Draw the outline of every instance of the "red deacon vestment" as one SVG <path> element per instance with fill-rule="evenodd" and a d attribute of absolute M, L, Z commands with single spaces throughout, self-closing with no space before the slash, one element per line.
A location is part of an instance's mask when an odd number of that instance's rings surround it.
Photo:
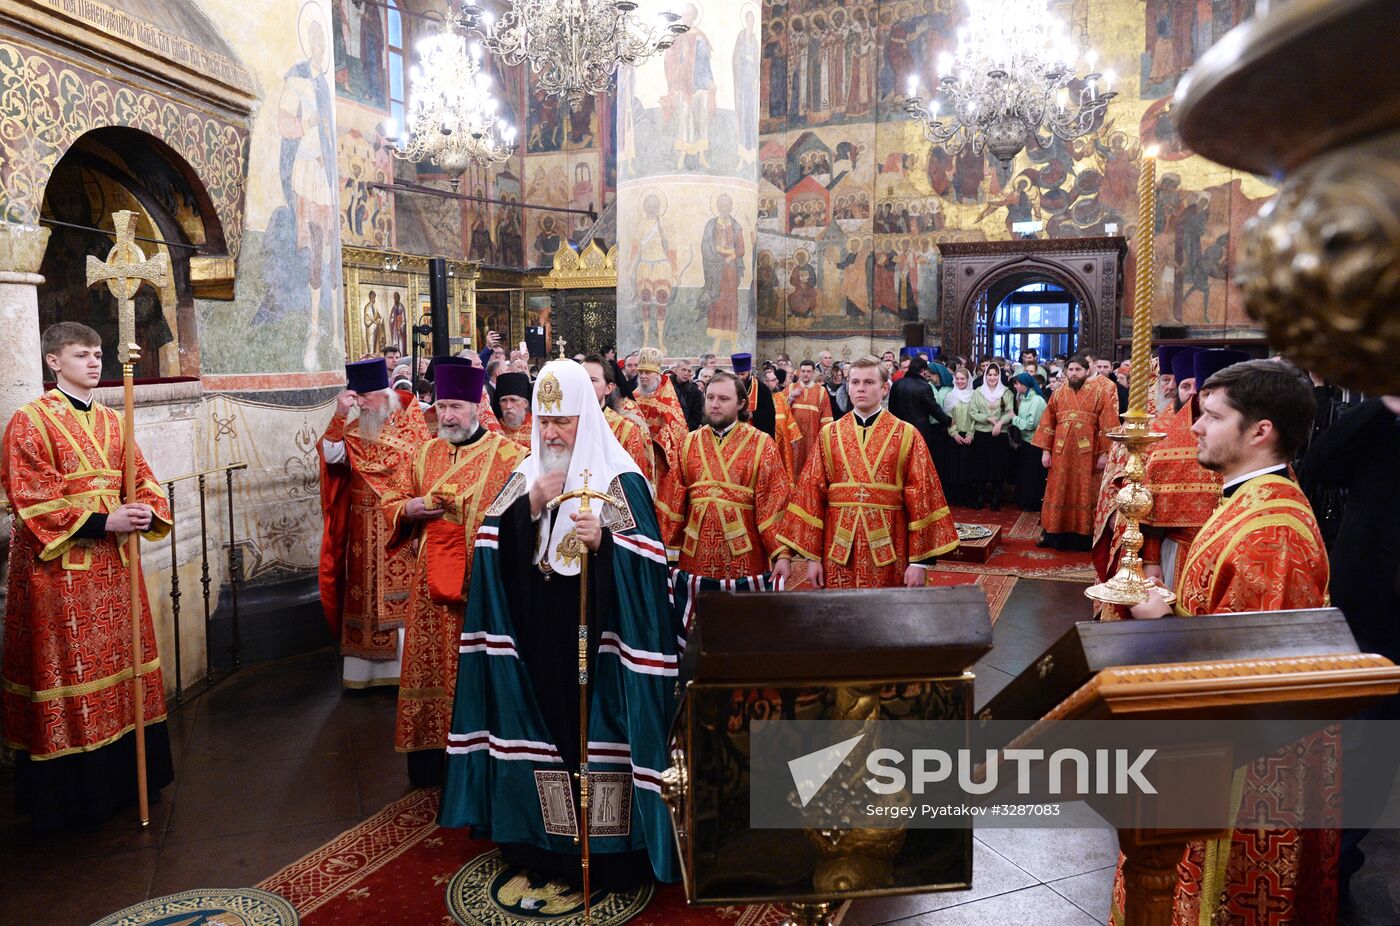
<path fill-rule="evenodd" d="M 1326 925 L 1336 922 L 1338 897 L 1339 829 L 1290 829 L 1305 818 L 1340 825 L 1340 739 L 1335 727 L 1319 731 L 1247 766 L 1237 824 L 1229 838 L 1190 843 L 1178 868 L 1173 923 L 1224 922 L 1246 926 Z M 1183 616 L 1326 607 L 1329 558 L 1307 497 L 1292 480 L 1267 473 L 1240 484 L 1203 525 L 1178 569 L 1176 612 Z M 1115 922 L 1120 922 L 1123 900 L 1121 875 L 1115 890 Z M 1267 820 L 1269 828 L 1249 828 L 1249 822 Z"/>
<path fill-rule="evenodd" d="M 801 439 L 795 447 L 794 458 L 794 473 L 800 473 L 822 427 L 831 422 L 833 417 L 829 394 L 824 386 L 818 381 L 807 387 L 802 387 L 793 397 L 790 403 L 792 416 L 801 434 Z"/>
<path fill-rule="evenodd" d="M 120 415 L 96 402 L 82 412 L 56 389 L 20 408 L 5 430 L 0 479 L 15 516 L 9 557 L 0 694 L 4 743 L 37 761 L 93 752 L 115 742 L 134 729 L 130 582 L 125 550 L 114 534 L 86 537 L 82 532 L 93 513 L 108 514 L 122 505 L 124 445 Z M 166 706 L 153 625 L 144 582 L 139 582 L 145 722 L 165 720 Z M 144 537 L 157 541 L 169 533 L 172 517 L 168 500 L 137 448 L 137 500 L 152 507 L 155 519 Z M 58 785 L 67 793 L 86 784 L 71 777 Z M 152 788 L 168 783 L 169 772 L 159 776 L 152 764 Z M 83 803 L 89 795 L 66 793 L 66 800 Z"/>
<path fill-rule="evenodd" d="M 1042 510 L 1042 525 L 1047 534 L 1071 533 L 1089 536 L 1093 528 L 1099 473 L 1094 469 L 1097 455 L 1109 452 L 1111 442 L 1104 436 L 1119 423 L 1116 393 L 1110 398 L 1110 391 L 1087 382 L 1077 391 L 1067 384 L 1053 392 L 1031 444 L 1050 453 L 1052 458 Z"/>
<path fill-rule="evenodd" d="M 398 649 L 398 628 L 404 627 L 414 572 L 413 550 L 406 547 L 392 554 L 386 553 L 388 531 L 381 512 L 381 498 L 397 471 L 428 438 L 426 425 L 415 399 L 405 392 L 396 392 L 402 406 L 384 425 L 377 441 L 371 443 L 359 434 L 359 420 L 349 421 L 336 414 L 317 445 L 321 460 L 321 495 L 323 515 L 323 536 L 320 561 L 320 590 L 323 610 L 333 632 L 340 638 L 342 655 L 373 661 L 395 660 Z M 344 444 L 344 457 L 338 462 L 328 461 L 328 444 Z M 368 684 L 394 684 L 394 678 L 371 678 Z M 346 679 L 350 686 L 363 685 L 366 680 Z"/>
<path fill-rule="evenodd" d="M 640 418 L 640 414 L 636 412 L 636 420 L 628 414 L 621 414 L 608 407 L 603 407 L 604 417 L 617 440 L 634 460 L 644 476 L 649 482 L 653 481 L 654 465 L 649 430 Z"/>
<path fill-rule="evenodd" d="M 421 534 L 407 619 L 397 707 L 395 748 L 401 752 L 445 748 L 451 725 L 462 615 L 474 548 L 467 538 L 474 538 L 489 506 L 527 451 L 500 435 L 480 428 L 471 443 L 458 446 L 438 437 L 423 444 L 413 456 L 411 464 L 400 469 L 382 499 L 391 551 L 414 548 L 412 541 Z M 407 502 L 421 496 L 447 512 L 440 518 L 418 521 L 402 517 Z"/>
<path fill-rule="evenodd" d="M 520 446 L 528 452 L 531 446 L 533 423 L 532 414 L 528 410 L 522 423 L 518 428 L 511 428 L 507 426 L 503 418 L 497 419 L 497 427 L 500 433 Z M 490 429 L 489 421 L 485 426 Z"/>
<path fill-rule="evenodd" d="M 779 535 L 783 543 L 800 555 L 823 563 L 827 587 L 901 587 L 907 564 L 924 562 L 958 547 L 956 529 L 925 442 L 911 425 L 882 410 L 868 428 L 857 423 L 855 414 L 846 415 L 822 429 L 794 491 Z"/>
<path fill-rule="evenodd" d="M 653 445 L 653 471 L 651 475 L 654 498 L 661 498 L 666 491 L 663 487 L 673 478 L 674 471 L 679 467 L 682 449 L 687 433 L 686 421 L 678 399 L 675 395 L 668 377 L 662 376 L 660 386 L 654 395 L 645 397 L 639 388 L 633 397 L 640 415 L 648 427 L 649 435 Z"/>
<path fill-rule="evenodd" d="M 771 559 L 785 547 L 777 537 L 791 488 L 772 438 L 748 424 L 737 421 L 722 439 L 708 426 L 690 432 L 685 439 L 679 470 L 669 484 L 667 497 L 656 500 L 663 539 L 670 550 L 680 549 L 678 568 L 693 575 L 729 579 L 758 575 L 769 571 Z"/>

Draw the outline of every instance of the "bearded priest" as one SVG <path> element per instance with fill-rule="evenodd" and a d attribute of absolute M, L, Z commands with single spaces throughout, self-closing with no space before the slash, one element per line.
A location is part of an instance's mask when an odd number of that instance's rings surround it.
<path fill-rule="evenodd" d="M 688 430 L 683 410 L 670 381 L 661 371 L 661 352 L 654 348 L 646 348 L 639 353 L 638 382 L 633 398 L 646 425 L 653 445 L 654 468 L 652 481 L 658 498 L 663 496 L 663 488 L 678 475 L 681 464 L 681 457 Z"/>
<path fill-rule="evenodd" d="M 430 436 L 414 394 L 390 389 L 385 362 L 376 358 L 346 365 L 347 386 L 337 399 L 335 414 L 317 446 L 320 460 L 323 531 L 319 571 L 322 608 L 333 633 L 339 638 L 344 659 L 342 684 L 349 689 L 399 683 L 402 636 L 414 573 L 413 550 L 406 547 L 387 553 L 387 529 L 381 511 L 381 500 L 395 474 Z M 349 419 L 350 409 L 358 409 L 357 418 Z"/>
<path fill-rule="evenodd" d="M 403 546 L 417 547 L 416 573 L 407 616 L 395 731 L 395 749 L 407 754 L 410 782 L 416 787 L 441 785 L 455 687 L 461 616 L 472 565 L 473 540 L 489 506 L 528 451 L 499 434 L 486 431 L 477 420 L 485 376 L 484 369 L 467 364 L 439 364 L 435 378 L 437 434 L 415 453 L 409 466 L 401 468 L 382 502 L 391 552 Z"/>
<path fill-rule="evenodd" d="M 457 686 L 440 822 L 497 842 L 508 863 L 577 888 L 581 883 L 576 770 L 587 759 L 593 805 L 590 815 L 591 882 L 594 890 L 621 889 L 653 875 L 664 882 L 678 879 L 678 867 L 669 818 L 660 797 L 660 772 L 667 767 L 666 731 L 676 705 L 680 625 L 669 608 L 667 564 L 647 482 L 608 428 L 587 371 L 573 360 L 558 359 L 543 367 L 533 393 L 532 453 L 511 476 L 476 535 L 475 559 L 460 643 Z M 591 555 L 588 571 L 588 755 L 580 757 L 579 612 L 582 561 Z M 586 486 L 611 498 L 582 514 L 577 498 L 548 511 L 548 501 Z"/>
<path fill-rule="evenodd" d="M 531 388 L 529 376 L 524 373 L 501 373 L 497 378 L 496 392 L 497 416 L 502 434 L 525 449 L 530 447 L 532 427 L 530 410 Z"/>

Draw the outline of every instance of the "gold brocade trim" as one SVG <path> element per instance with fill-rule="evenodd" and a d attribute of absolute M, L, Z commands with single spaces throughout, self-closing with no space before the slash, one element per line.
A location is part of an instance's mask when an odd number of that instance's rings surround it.
<path fill-rule="evenodd" d="M 1200 894 L 1201 903 L 1198 921 L 1199 926 L 1214 926 L 1224 893 L 1234 829 L 1232 825 L 1230 833 L 1223 837 L 1206 840 Z M 1231 811 L 1237 813 L 1243 798 L 1247 767 L 1242 767 L 1235 770 L 1232 777 L 1230 805 Z"/>
<path fill-rule="evenodd" d="M 936 558 L 954 550 L 959 546 L 959 540 L 955 540 L 947 544 L 921 556 L 920 559 Z"/>
<path fill-rule="evenodd" d="M 341 683 L 342 689 L 355 690 L 361 690 L 373 687 L 377 687 L 398 686 L 400 679 L 399 675 L 390 677 L 378 677 L 367 680 L 346 680 L 342 679 Z"/>
<path fill-rule="evenodd" d="M 45 546 L 38 554 L 40 561 L 49 562 L 63 555 L 66 551 L 74 536 L 83 526 L 94 512 L 84 512 L 66 532 Z"/>
<path fill-rule="evenodd" d="M 787 512 L 796 516 L 801 520 L 813 527 L 819 530 L 824 529 L 824 521 L 814 516 L 809 514 L 794 502 L 788 506 Z"/>
<path fill-rule="evenodd" d="M 27 687 L 4 679 L 0 679 L 0 688 L 11 693 L 27 698 L 31 703 L 39 703 L 71 697 L 80 697 L 111 687 L 132 677 L 132 669 L 126 668 L 111 676 L 79 684 L 35 691 Z M 144 676 L 160 668 L 160 660 L 157 656 L 154 660 L 142 664 L 140 672 Z"/>
<path fill-rule="evenodd" d="M 912 531 L 921 529 L 937 521 L 950 514 L 950 509 L 945 506 L 916 521 L 909 524 L 907 529 Z"/>
<path fill-rule="evenodd" d="M 1214 600 L 1216 587 L 1223 567 L 1229 561 L 1231 553 L 1239 546 L 1250 533 L 1276 526 L 1291 529 L 1304 540 L 1310 543 L 1314 538 L 1313 532 L 1307 524 L 1290 514 L 1262 515 L 1248 523 L 1246 529 L 1236 532 L 1220 551 L 1216 559 L 1216 570 L 1212 573 L 1208 589 L 1209 600 Z M 1330 572 L 1330 566 L 1324 554 L 1321 565 Z M 1321 587 L 1327 588 L 1327 581 L 1325 577 Z"/>
<path fill-rule="evenodd" d="M 118 732 L 95 743 L 72 747 L 54 752 L 40 755 L 29 753 L 29 760 L 35 762 L 46 761 L 80 753 L 95 751 L 110 745 L 135 729 L 134 722 L 121 728 Z M 168 718 L 168 713 L 163 713 L 156 717 L 144 719 L 143 726 L 148 729 L 152 724 L 165 722 Z M 5 737 L 4 742 L 7 747 L 17 751 L 27 752 L 29 747 L 9 739 Z"/>
<path fill-rule="evenodd" d="M 786 536 L 780 534 L 779 539 L 782 544 L 807 560 L 818 562 L 822 562 L 824 558 L 798 544 Z"/>

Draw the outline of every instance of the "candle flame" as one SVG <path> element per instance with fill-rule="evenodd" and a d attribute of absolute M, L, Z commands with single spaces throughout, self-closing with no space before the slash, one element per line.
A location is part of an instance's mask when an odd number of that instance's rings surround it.
<path fill-rule="evenodd" d="M 1158 156 L 1160 149 L 1158 145 L 1154 144 L 1145 149 L 1144 153 L 1146 157 L 1155 160 Z"/>

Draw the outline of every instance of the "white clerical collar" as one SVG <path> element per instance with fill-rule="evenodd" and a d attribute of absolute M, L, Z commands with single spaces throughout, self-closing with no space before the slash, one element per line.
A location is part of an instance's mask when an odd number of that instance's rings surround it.
<path fill-rule="evenodd" d="M 1286 472 L 1287 464 L 1275 464 L 1252 471 L 1231 479 L 1222 486 L 1222 496 L 1229 497 L 1234 490 L 1248 481 L 1258 477 L 1270 474 L 1278 474 Z"/>
<path fill-rule="evenodd" d="M 81 410 L 86 411 L 91 407 L 93 399 L 93 393 L 90 389 L 86 399 L 78 397 L 73 393 L 66 390 L 56 384 L 55 388 L 66 396 L 72 400 L 73 404 Z"/>
<path fill-rule="evenodd" d="M 710 427 L 716 439 L 723 440 L 736 426 L 738 422 L 737 419 L 721 430 L 716 428 L 712 424 Z"/>
<path fill-rule="evenodd" d="M 868 416 L 870 417 L 862 418 L 860 413 L 853 410 L 852 412 L 858 424 L 862 427 L 869 427 L 874 423 L 883 410 L 882 408 L 878 408 Z"/>

